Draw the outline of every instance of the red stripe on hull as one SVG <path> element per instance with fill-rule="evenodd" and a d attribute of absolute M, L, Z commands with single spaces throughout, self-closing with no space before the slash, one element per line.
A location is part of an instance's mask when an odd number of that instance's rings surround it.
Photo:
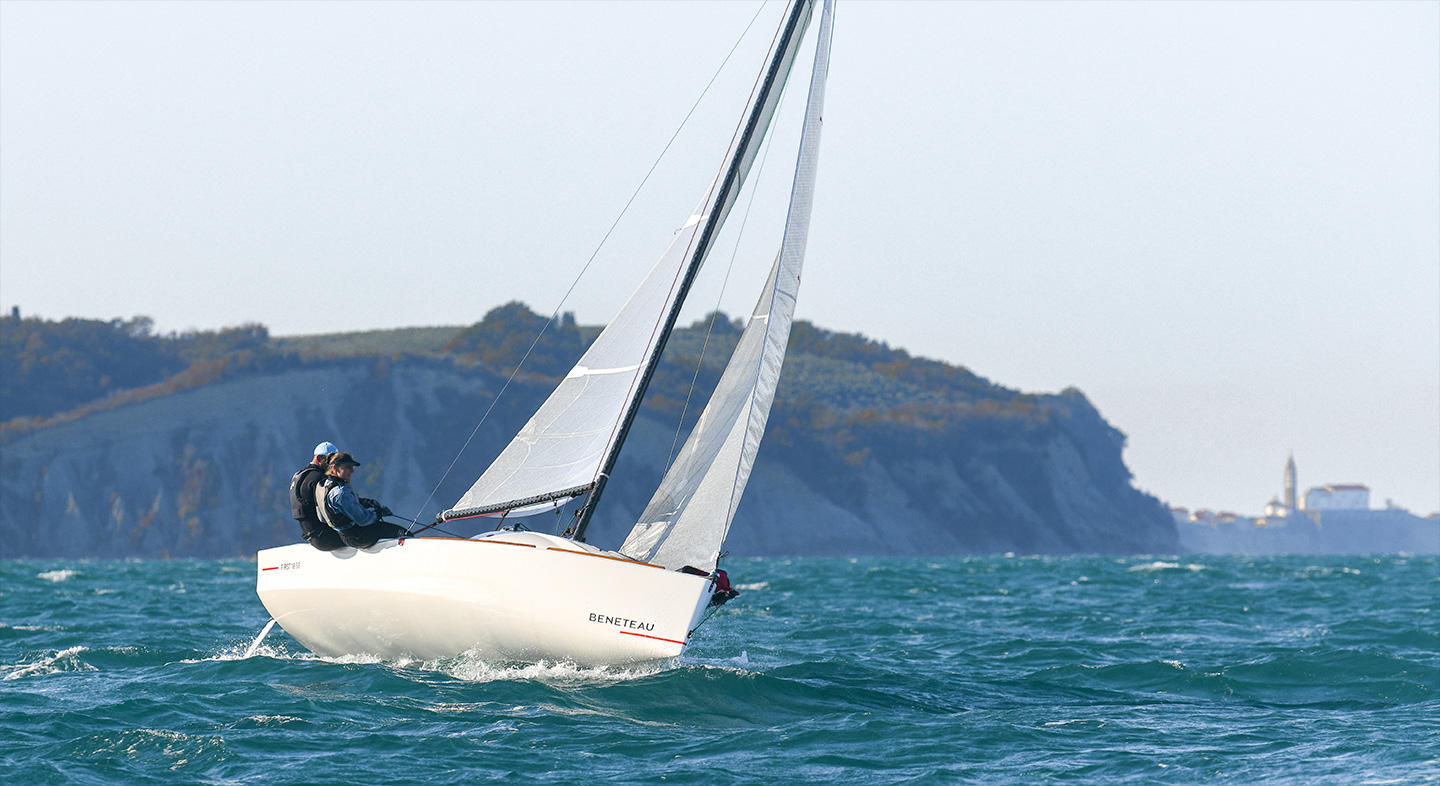
<path fill-rule="evenodd" d="M 679 645 L 684 646 L 685 642 L 661 637 L 651 636 L 644 634 L 635 633 L 627 631 L 620 631 L 618 632 L 624 635 L 629 635 L 641 637 L 673 643 Z"/>

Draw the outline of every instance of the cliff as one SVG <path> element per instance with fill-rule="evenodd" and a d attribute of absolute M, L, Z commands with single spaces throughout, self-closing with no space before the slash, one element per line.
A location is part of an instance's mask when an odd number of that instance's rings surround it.
<path fill-rule="evenodd" d="M 569 321 L 556 325 L 471 439 L 472 432 L 525 348 L 507 340 L 521 321 L 540 319 L 513 303 L 468 329 L 433 329 L 395 353 L 382 334 L 253 342 L 196 360 L 184 373 L 63 413 L 13 420 L 0 430 L 0 552 L 5 557 L 238 556 L 298 539 L 286 502 L 286 485 L 315 442 L 331 439 L 364 462 L 353 481 L 363 495 L 379 498 L 400 515 L 426 520 L 456 500 L 530 414 L 595 332 Z M 798 322 L 769 430 L 726 548 L 738 556 L 979 553 L 1176 552 L 1175 524 L 1161 502 L 1134 489 L 1121 457 L 1124 439 L 1077 390 L 1030 396 L 994 385 L 961 368 L 916 358 L 859 336 L 835 334 Z M 684 401 L 705 338 L 703 323 L 676 334 L 590 531 L 592 544 L 617 546 L 657 483 L 682 420 L 681 439 L 704 400 Z M 722 316 L 699 365 L 700 388 L 712 386 L 737 331 Z M 533 529 L 554 529 L 544 516 L 526 521 Z"/>

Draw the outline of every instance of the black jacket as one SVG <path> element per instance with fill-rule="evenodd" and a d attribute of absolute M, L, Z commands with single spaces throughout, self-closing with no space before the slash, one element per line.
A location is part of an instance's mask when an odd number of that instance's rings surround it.
<path fill-rule="evenodd" d="M 311 532 L 328 528 L 319 517 L 316 507 L 316 487 L 326 476 L 321 469 L 313 465 L 307 465 L 292 476 L 289 491 L 293 517 L 300 523 L 302 532 L 308 536 Z"/>

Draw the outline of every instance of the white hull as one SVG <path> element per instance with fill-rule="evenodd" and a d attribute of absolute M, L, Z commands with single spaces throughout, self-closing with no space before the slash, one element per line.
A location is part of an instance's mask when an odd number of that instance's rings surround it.
<path fill-rule="evenodd" d="M 491 532 L 470 539 L 420 538 L 382 541 L 369 549 L 322 552 L 304 543 L 260 551 L 257 556 L 257 593 L 273 619 L 301 644 L 321 656 L 367 654 L 386 659 L 434 659 L 470 653 L 495 662 L 564 661 L 593 667 L 663 660 L 681 655 L 713 592 L 712 580 L 633 561 L 574 541 L 532 532 Z"/>

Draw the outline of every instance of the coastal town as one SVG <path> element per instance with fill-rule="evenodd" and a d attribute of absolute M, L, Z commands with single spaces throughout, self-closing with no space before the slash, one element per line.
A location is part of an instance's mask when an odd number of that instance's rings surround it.
<path fill-rule="evenodd" d="M 1440 512 L 1421 516 L 1387 501 L 1383 508 L 1371 508 L 1370 487 L 1359 483 L 1328 483 L 1312 487 L 1300 494 L 1293 454 L 1285 465 L 1282 494 L 1269 500 L 1260 516 L 1247 516 L 1231 512 L 1203 509 L 1172 508 L 1182 548 L 1188 552 L 1218 554 L 1277 555 L 1283 554 L 1440 553 Z"/>

